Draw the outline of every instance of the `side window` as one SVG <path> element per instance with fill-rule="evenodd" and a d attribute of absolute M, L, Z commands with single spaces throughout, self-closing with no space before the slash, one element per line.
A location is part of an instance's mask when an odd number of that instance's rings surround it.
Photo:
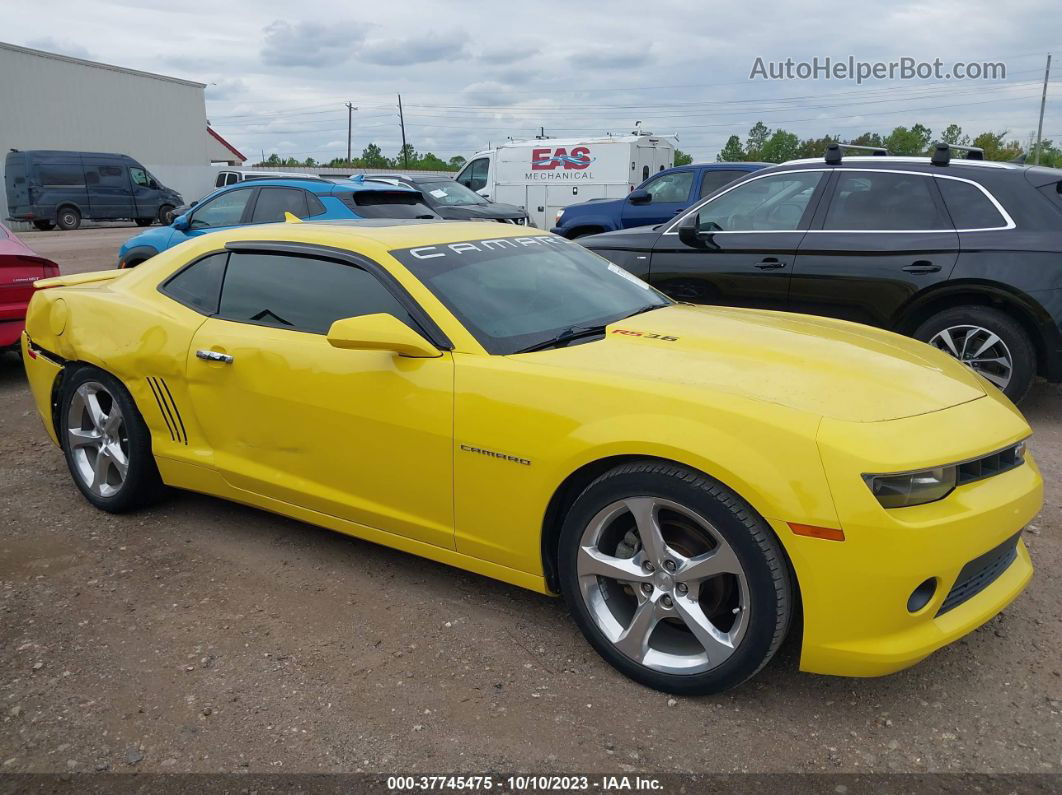
<path fill-rule="evenodd" d="M 650 170 L 648 165 L 644 165 L 642 172 L 642 181 L 646 180 L 649 176 Z"/>
<path fill-rule="evenodd" d="M 942 217 L 933 196 L 933 178 L 927 175 L 866 171 L 842 172 L 838 176 L 833 197 L 824 222 L 824 230 L 879 230 L 883 231 L 920 230 L 937 230 L 950 228 L 950 223 Z"/>
<path fill-rule="evenodd" d="M 230 185 L 235 184 L 240 181 L 240 175 L 237 173 L 228 173 L 225 184 Z"/>
<path fill-rule="evenodd" d="M 711 169 L 703 172 L 698 198 L 704 198 L 717 190 L 750 172 L 739 170 Z"/>
<path fill-rule="evenodd" d="M 294 188 L 261 188 L 254 209 L 251 223 L 264 223 L 284 221 L 284 212 L 289 212 L 299 218 L 308 217 L 306 194 L 303 190 Z"/>
<path fill-rule="evenodd" d="M 823 175 L 821 171 L 796 171 L 773 175 L 741 184 L 703 205 L 697 214 L 699 230 L 704 232 L 721 231 L 781 231 L 798 229 L 813 194 Z"/>
<path fill-rule="evenodd" d="M 85 183 L 85 177 L 81 167 L 76 165 L 43 165 L 38 168 L 38 176 L 41 185 L 53 187 L 83 187 Z"/>
<path fill-rule="evenodd" d="M 480 158 L 471 162 L 457 180 L 475 192 L 486 187 L 489 167 L 489 158 Z"/>
<path fill-rule="evenodd" d="M 307 192 L 306 194 L 308 217 L 312 217 L 326 212 L 326 209 L 318 197 L 311 193 Z"/>
<path fill-rule="evenodd" d="M 653 196 L 653 203 L 670 202 L 684 202 L 688 199 L 693 180 L 694 172 L 690 171 L 683 171 L 670 173 L 655 177 L 643 187 Z"/>
<path fill-rule="evenodd" d="M 129 170 L 134 185 L 149 187 L 151 180 L 146 172 L 142 169 L 134 167 L 130 167 Z"/>
<path fill-rule="evenodd" d="M 219 173 L 215 181 L 215 187 L 223 187 L 226 183 L 226 174 L 223 172 Z"/>
<path fill-rule="evenodd" d="M 249 253 L 232 253 L 226 270 L 220 305 L 219 315 L 228 320 L 253 323 L 301 331 L 325 334 L 336 319 L 387 312 L 416 329 L 416 325 L 405 309 L 371 273 L 355 266 L 311 257 Z"/>
<path fill-rule="evenodd" d="M 191 218 L 191 229 L 232 226 L 240 223 L 247 203 L 251 194 L 251 189 L 235 189 L 222 194 L 208 201 L 196 208 Z"/>
<path fill-rule="evenodd" d="M 191 264 L 169 279 L 161 288 L 162 292 L 177 301 L 204 314 L 212 315 L 217 312 L 226 262 L 228 258 L 227 251 L 210 255 Z"/>
<path fill-rule="evenodd" d="M 999 211 L 980 188 L 973 184 L 955 179 L 938 178 L 937 182 L 954 225 L 958 229 L 986 229 L 1004 227 L 1008 224 Z"/>

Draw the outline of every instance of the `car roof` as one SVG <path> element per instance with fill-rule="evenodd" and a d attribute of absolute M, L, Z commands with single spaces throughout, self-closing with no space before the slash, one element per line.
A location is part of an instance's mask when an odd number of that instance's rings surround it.
<path fill-rule="evenodd" d="M 228 190 L 275 186 L 282 187 L 298 188 L 317 194 L 332 194 L 344 192 L 395 190 L 417 193 L 415 189 L 401 185 L 393 185 L 380 182 L 363 181 L 354 181 L 332 182 L 313 177 L 291 177 L 281 178 L 274 178 L 247 180 L 219 188 L 214 192 L 224 192 Z"/>
<path fill-rule="evenodd" d="M 845 156 L 839 164 L 827 164 L 824 157 L 798 159 L 786 161 L 775 166 L 816 165 L 833 167 L 857 164 L 861 167 L 871 166 L 881 168 L 900 165 L 920 165 L 943 171 L 954 168 L 994 169 L 1021 171 L 1027 169 L 1026 165 L 1002 161 L 963 159 L 953 159 L 945 166 L 934 166 L 929 157 L 885 155 L 887 156 Z"/>

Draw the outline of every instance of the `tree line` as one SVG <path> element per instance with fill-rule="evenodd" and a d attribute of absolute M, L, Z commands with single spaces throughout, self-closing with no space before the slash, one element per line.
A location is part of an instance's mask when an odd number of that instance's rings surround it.
<path fill-rule="evenodd" d="M 430 152 L 419 154 L 411 144 L 407 144 L 393 157 L 387 157 L 376 143 L 369 143 L 359 157 L 350 160 L 338 157 L 326 162 L 309 157 L 302 160 L 292 157 L 284 158 L 275 153 L 254 165 L 269 167 L 321 167 L 344 168 L 393 168 L 407 170 L 458 171 L 466 162 L 464 157 L 457 155 L 445 160 Z"/>

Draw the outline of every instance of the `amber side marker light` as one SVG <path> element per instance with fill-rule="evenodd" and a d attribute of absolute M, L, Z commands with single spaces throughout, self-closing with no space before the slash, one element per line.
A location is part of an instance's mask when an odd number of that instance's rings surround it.
<path fill-rule="evenodd" d="M 839 529 L 815 526 L 789 522 L 787 524 L 793 533 L 797 535 L 834 541 L 845 541 L 844 531 Z"/>

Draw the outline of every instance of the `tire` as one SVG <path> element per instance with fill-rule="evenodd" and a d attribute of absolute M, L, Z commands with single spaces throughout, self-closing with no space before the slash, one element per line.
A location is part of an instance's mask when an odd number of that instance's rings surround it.
<path fill-rule="evenodd" d="M 174 213 L 175 207 L 171 205 L 165 204 L 159 208 L 157 219 L 162 226 L 167 226 L 173 223 Z"/>
<path fill-rule="evenodd" d="M 113 513 L 124 513 L 150 503 L 161 494 L 161 481 L 151 447 L 150 433 L 127 390 L 116 378 L 100 370 L 88 366 L 78 368 L 64 379 L 61 391 L 58 435 L 74 482 L 88 501 L 98 508 Z"/>
<path fill-rule="evenodd" d="M 772 657 L 786 636 L 794 610 L 794 596 L 787 560 L 770 528 L 740 497 L 714 479 L 680 465 L 654 460 L 642 460 L 618 466 L 596 479 L 579 496 L 565 518 L 559 542 L 558 568 L 561 591 L 578 627 L 601 656 L 623 674 L 648 687 L 675 694 L 705 695 L 733 688 L 756 674 Z"/>
<path fill-rule="evenodd" d="M 146 227 L 151 225 L 156 220 L 153 218 L 138 218 L 134 220 L 138 227 Z"/>
<path fill-rule="evenodd" d="M 33 222 L 33 226 L 37 229 L 41 231 L 49 231 L 55 228 L 55 223 L 51 221 L 45 220 L 37 220 Z"/>
<path fill-rule="evenodd" d="M 1020 323 L 1003 311 L 983 306 L 969 305 L 945 310 L 929 318 L 916 329 L 914 337 L 954 356 L 998 387 L 1016 404 L 1027 394 L 1036 374 L 1036 356 L 1032 341 Z"/>
<path fill-rule="evenodd" d="M 69 206 L 60 208 L 57 214 L 57 224 L 60 229 L 69 231 L 78 229 L 82 220 L 82 216 L 77 208 Z"/>

